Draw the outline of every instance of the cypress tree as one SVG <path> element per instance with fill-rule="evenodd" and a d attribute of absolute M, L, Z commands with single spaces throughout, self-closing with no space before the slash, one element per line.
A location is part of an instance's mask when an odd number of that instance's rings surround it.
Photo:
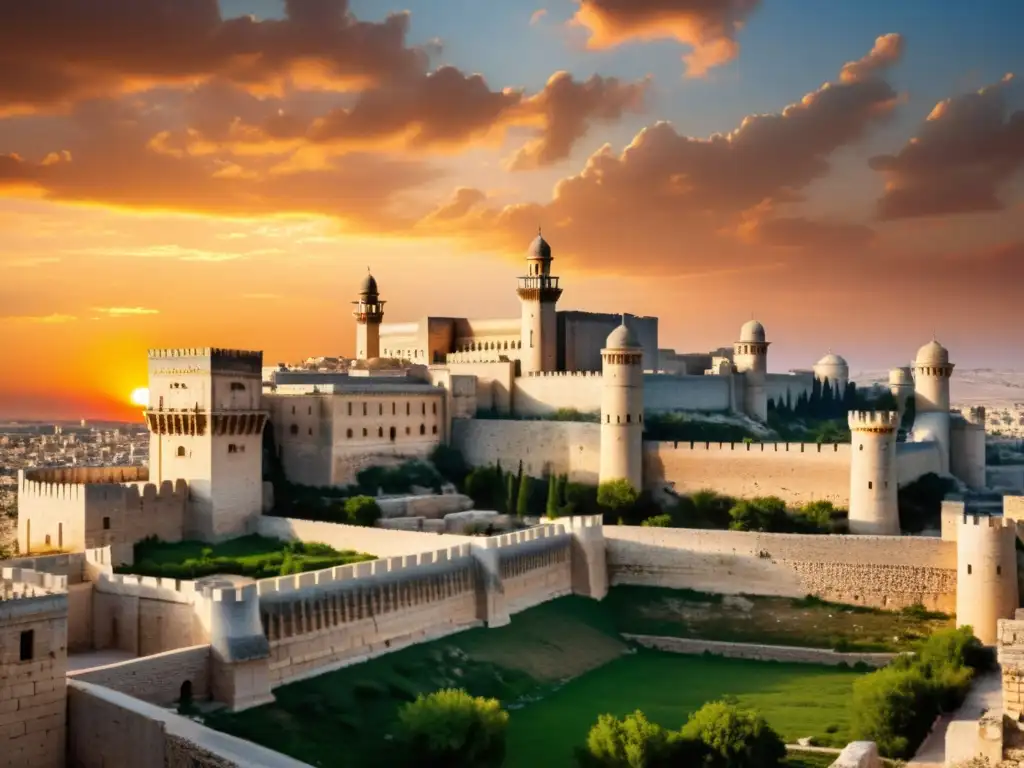
<path fill-rule="evenodd" d="M 516 490 L 517 492 L 516 477 L 513 473 L 509 472 L 505 478 L 506 482 L 505 499 L 505 507 L 507 514 L 516 514 L 517 500 Z"/>
<path fill-rule="evenodd" d="M 529 475 L 523 474 L 520 482 L 517 501 L 516 512 L 517 516 L 521 518 L 529 514 L 529 506 L 531 486 L 531 479 Z"/>
<path fill-rule="evenodd" d="M 566 486 L 568 482 L 568 477 L 567 473 L 562 475 L 558 476 L 556 494 L 556 498 L 559 509 L 563 508 L 567 504 L 566 493 Z"/>
<path fill-rule="evenodd" d="M 555 519 L 558 515 L 558 510 L 559 506 L 557 497 L 558 485 L 558 481 L 555 474 L 550 474 L 548 480 L 548 490 L 546 504 L 546 512 L 548 519 Z"/>

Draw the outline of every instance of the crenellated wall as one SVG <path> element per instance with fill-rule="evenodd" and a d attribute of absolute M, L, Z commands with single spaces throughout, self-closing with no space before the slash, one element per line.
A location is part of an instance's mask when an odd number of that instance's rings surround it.
<path fill-rule="evenodd" d="M 841 507 L 846 507 L 849 501 L 850 479 L 850 444 L 673 442 L 644 442 L 644 486 L 653 489 L 671 485 L 677 493 L 685 494 L 708 488 L 738 498 L 774 495 L 793 505 L 800 505 L 813 500 L 828 500 Z"/>
<path fill-rule="evenodd" d="M 836 602 L 887 608 L 898 608 L 920 603 L 930 609 L 953 613 L 956 605 L 957 563 L 956 543 L 937 538 L 845 535 L 821 536 L 627 526 L 606 526 L 604 530 L 611 583 L 683 588 L 725 594 L 752 594 L 800 597 L 810 594 Z"/>
<path fill-rule="evenodd" d="M 533 546 L 506 547 L 499 550 L 499 568 L 508 615 L 513 615 L 541 603 L 572 593 L 571 541 L 569 536 L 563 534 L 546 539 L 541 539 Z"/>

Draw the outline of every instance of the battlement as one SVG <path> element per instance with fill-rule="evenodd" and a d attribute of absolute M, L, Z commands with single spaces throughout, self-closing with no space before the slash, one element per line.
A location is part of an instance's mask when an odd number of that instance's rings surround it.
<path fill-rule="evenodd" d="M 899 413 L 894 411 L 849 411 L 848 416 L 848 423 L 851 431 L 861 431 L 884 432 L 895 431 L 900 425 L 901 417 Z"/>
<path fill-rule="evenodd" d="M 150 361 L 200 360 L 205 364 L 196 368 L 193 372 L 207 372 L 258 373 L 262 375 L 262 367 L 263 355 L 262 351 L 239 350 L 222 348 L 175 348 L 171 349 L 148 349 L 148 357 Z"/>
<path fill-rule="evenodd" d="M 175 481 L 166 480 L 158 485 L 147 482 L 149 475 L 148 469 L 141 467 L 108 468 L 67 468 L 19 471 L 19 497 L 26 500 L 35 499 L 60 499 L 74 502 L 85 501 L 109 501 L 121 498 L 128 504 L 136 504 L 174 498 L 187 498 L 189 492 L 187 482 L 181 478 Z M 80 470 L 98 470 L 95 475 L 85 472 L 76 472 Z"/>
<path fill-rule="evenodd" d="M 544 525 L 523 530 L 486 538 L 482 540 L 481 544 L 485 549 L 506 548 L 513 547 L 530 542 L 563 536 L 567 533 L 564 525 L 557 523 Z"/>
<path fill-rule="evenodd" d="M 534 378 L 598 378 L 602 376 L 602 372 L 598 371 L 531 371 L 525 373 L 524 376 Z"/>
<path fill-rule="evenodd" d="M 994 531 L 1001 530 L 1006 530 L 1013 531 L 1016 535 L 1017 521 L 999 516 L 971 514 L 964 514 L 959 521 L 959 527 L 975 528 L 978 529 L 983 528 L 990 529 Z"/>
<path fill-rule="evenodd" d="M 98 592 L 147 598 L 166 601 L 192 603 L 197 592 L 196 582 L 188 580 L 178 580 L 167 578 L 142 576 L 133 574 L 117 574 L 101 570 L 97 575 L 95 586 Z"/>
<path fill-rule="evenodd" d="M 68 576 L 48 573 L 17 567 L 5 567 L 0 570 L 0 600 L 14 600 L 50 596 L 67 592 Z"/>
<path fill-rule="evenodd" d="M 111 466 L 109 467 L 67 467 L 35 468 L 19 471 L 19 485 L 27 481 L 39 483 L 75 484 L 79 485 L 90 484 L 117 484 L 149 481 L 149 467 L 129 466 Z"/>
<path fill-rule="evenodd" d="M 644 441 L 645 448 L 652 447 L 659 451 L 668 450 L 687 450 L 720 453 L 787 453 L 820 454 L 849 453 L 850 443 L 805 443 L 771 442 L 722 442 L 700 441 Z"/>

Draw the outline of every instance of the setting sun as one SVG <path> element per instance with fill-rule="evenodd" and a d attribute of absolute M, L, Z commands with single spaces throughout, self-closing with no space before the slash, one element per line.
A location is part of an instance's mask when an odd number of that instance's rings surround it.
<path fill-rule="evenodd" d="M 135 389 L 131 392 L 130 399 L 131 403 L 138 406 L 146 407 L 149 403 L 149 388 L 141 387 Z"/>

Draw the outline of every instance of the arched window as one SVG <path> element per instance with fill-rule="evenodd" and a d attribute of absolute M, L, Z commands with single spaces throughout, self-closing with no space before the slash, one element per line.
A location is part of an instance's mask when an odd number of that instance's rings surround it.
<path fill-rule="evenodd" d="M 177 457 L 182 457 L 186 456 L 186 450 L 184 446 L 178 446 L 176 452 Z"/>
<path fill-rule="evenodd" d="M 378 437 L 383 438 L 384 433 L 383 432 L 383 427 L 379 427 L 378 430 Z"/>
<path fill-rule="evenodd" d="M 245 391 L 245 384 L 238 382 L 231 382 L 230 387 L 230 391 Z"/>
<path fill-rule="evenodd" d="M 434 403 L 432 403 L 432 414 L 436 415 L 437 411 L 437 406 L 436 402 Z"/>
<path fill-rule="evenodd" d="M 390 426 L 390 440 L 393 442 L 396 438 L 397 432 L 396 428 L 392 426 L 391 428 Z"/>
<path fill-rule="evenodd" d="M 411 415 L 411 403 L 407 402 L 406 413 L 407 416 Z"/>
<path fill-rule="evenodd" d="M 368 435 L 368 429 L 364 427 L 362 430 L 362 435 L 363 437 L 367 437 Z"/>
<path fill-rule="evenodd" d="M 297 435 L 298 433 L 298 425 L 294 424 L 292 424 L 289 430 L 291 435 Z"/>
<path fill-rule="evenodd" d="M 421 404 L 422 408 L 422 415 L 426 415 L 426 403 L 424 402 Z"/>
<path fill-rule="evenodd" d="M 421 435 L 425 435 L 426 433 L 426 429 L 424 424 L 421 424 L 419 430 L 419 434 Z"/>
<path fill-rule="evenodd" d="M 353 430 L 351 429 L 347 429 L 346 433 L 346 437 L 350 439 L 353 437 Z"/>
<path fill-rule="evenodd" d="M 436 425 L 433 425 L 432 428 L 432 434 L 434 434 L 436 435 L 438 430 Z"/>
<path fill-rule="evenodd" d="M 405 433 L 406 435 L 410 435 L 411 433 L 411 428 L 408 426 L 406 426 L 405 429 Z"/>

